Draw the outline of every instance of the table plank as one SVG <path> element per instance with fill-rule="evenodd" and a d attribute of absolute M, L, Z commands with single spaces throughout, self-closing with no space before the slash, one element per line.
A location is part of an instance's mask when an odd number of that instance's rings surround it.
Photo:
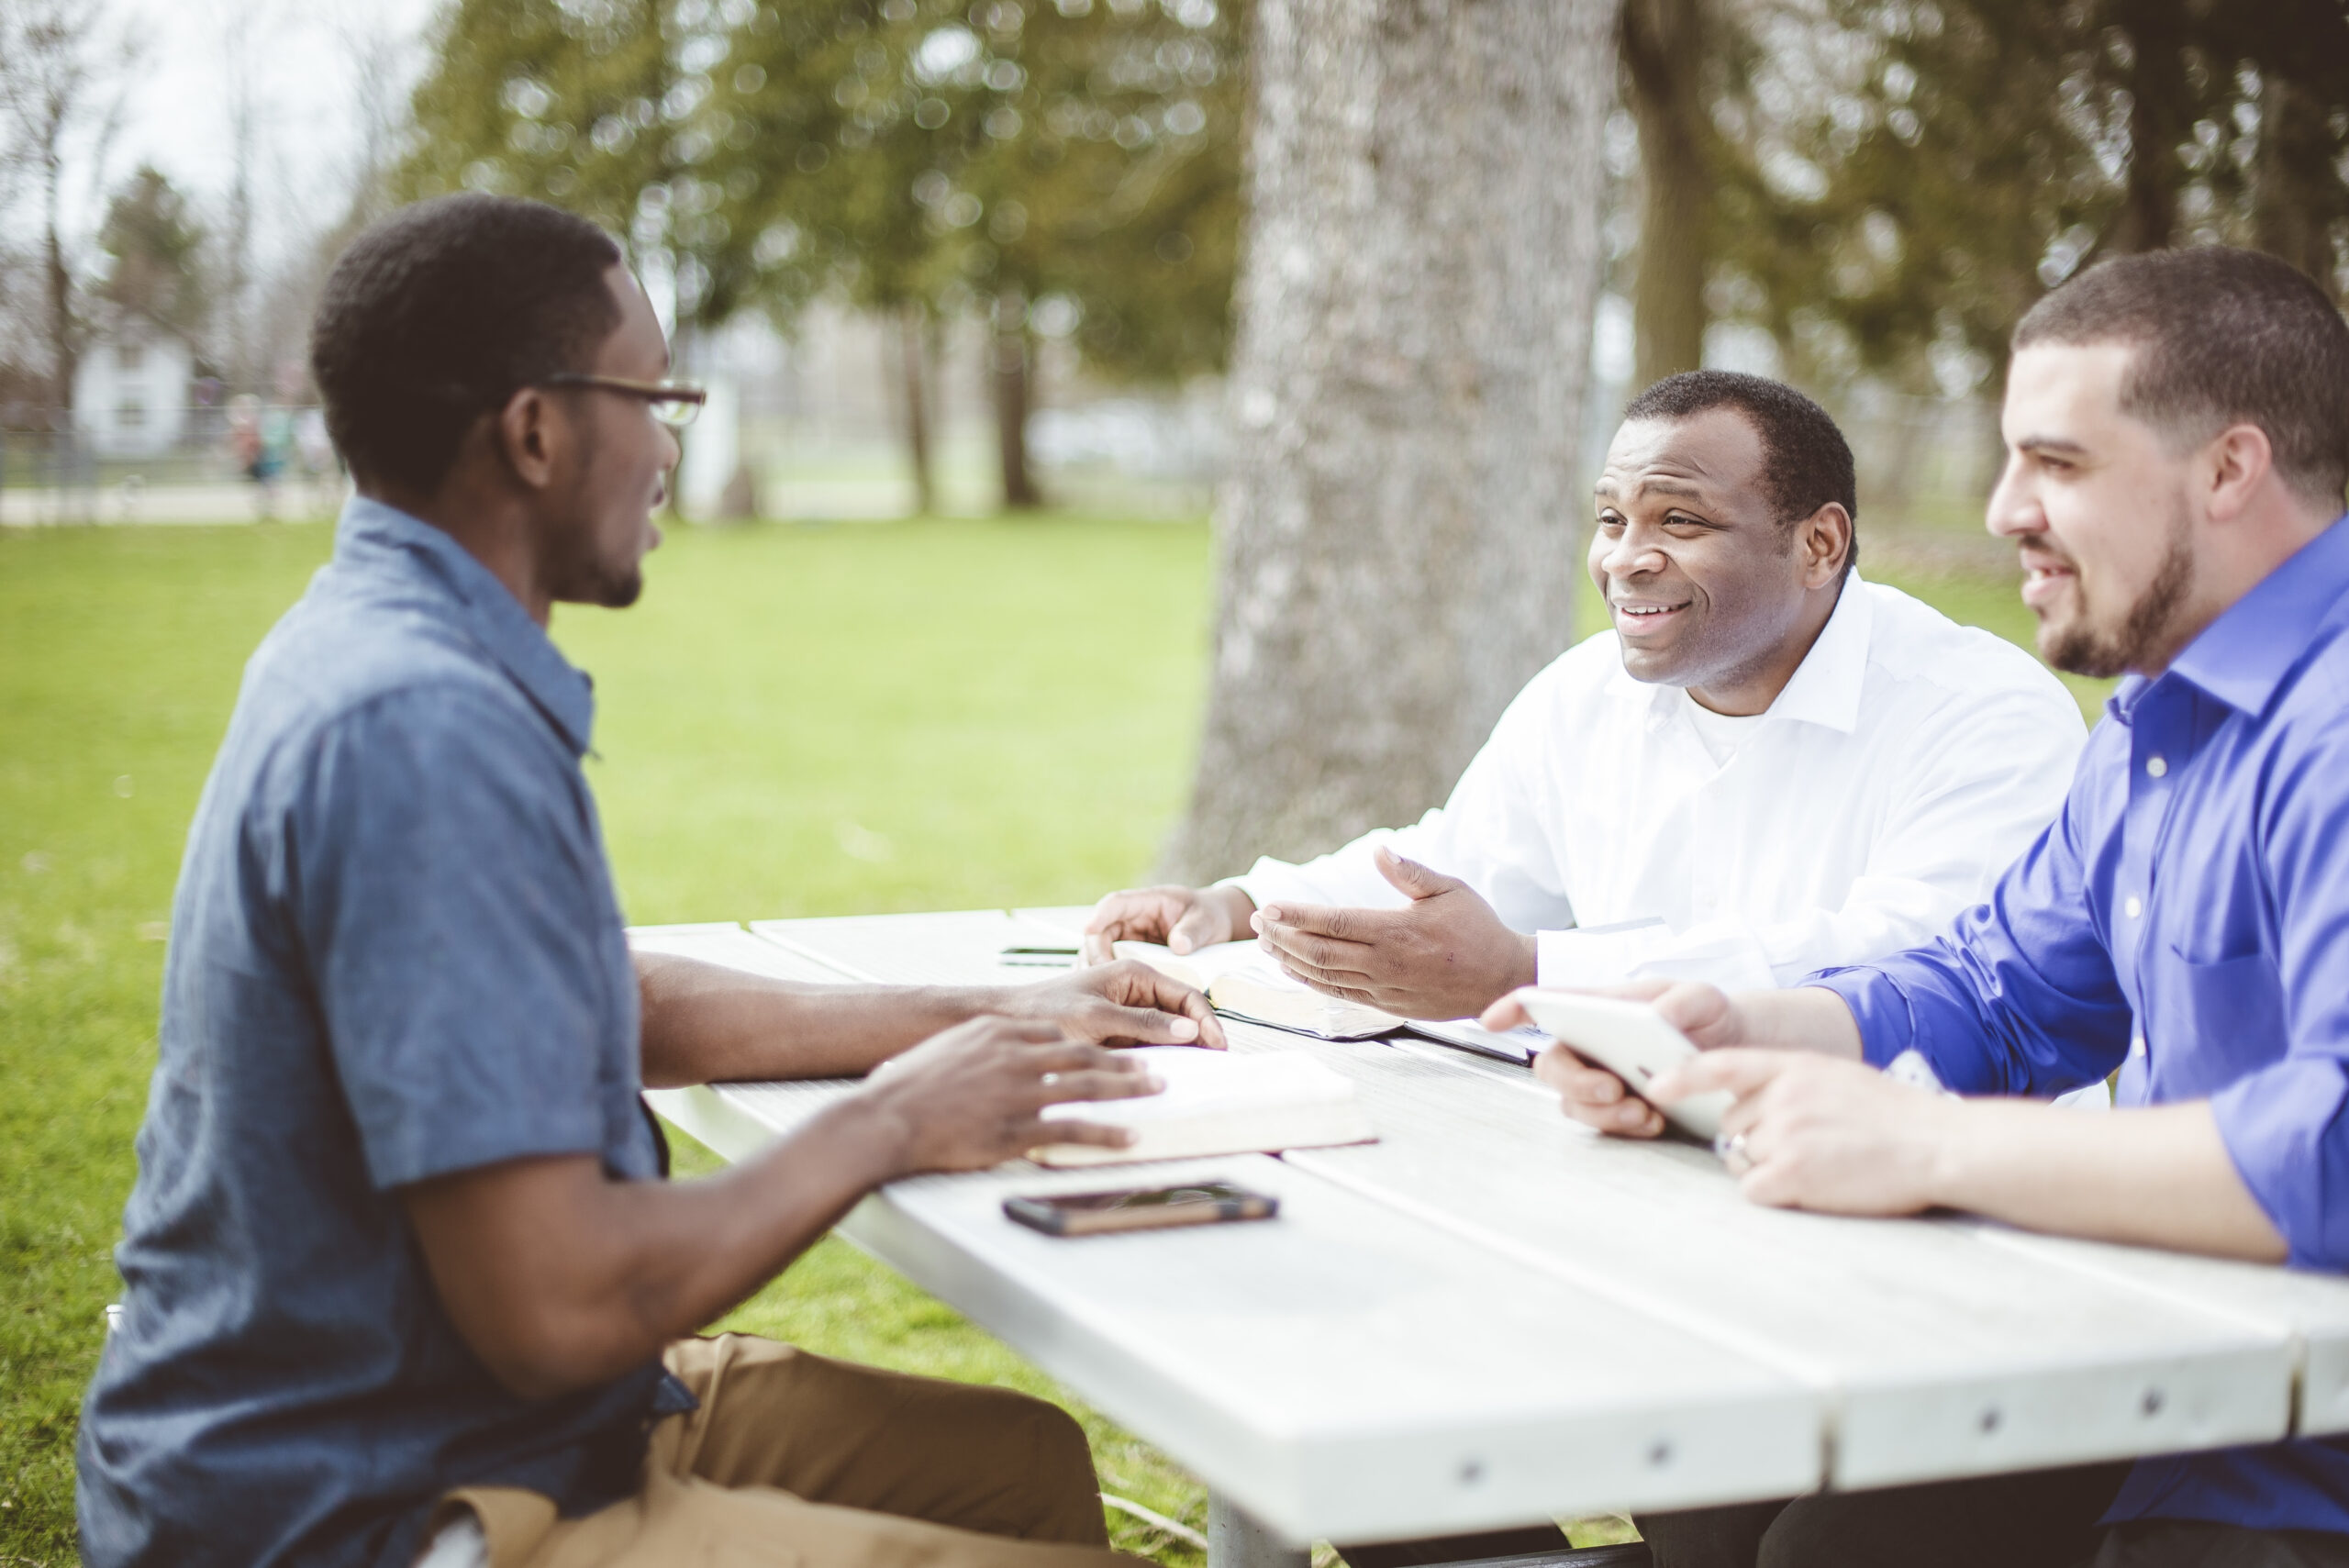
<path fill-rule="evenodd" d="M 1485 1074 L 1441 1060 L 1315 1044 L 1308 1047 L 1353 1076 L 1383 1136 L 1378 1146 L 1296 1152 L 1290 1162 L 1428 1218 L 1441 1218 L 1486 1244 L 1775 1365 L 1834 1396 L 1832 1485 L 1858 1487 L 2275 1439 L 2288 1430 L 2291 1342 L 2274 1329 L 1997 1245 L 1971 1220 L 1845 1218 L 1752 1206 L 1706 1149 L 1600 1139 L 1567 1122 L 1538 1085 L 1505 1094 Z M 1236 1049 L 1296 1049 L 1295 1038 L 1245 1025 L 1231 1032 Z"/>
<path fill-rule="evenodd" d="M 1264 1155 L 1086 1171 L 1045 1172 L 1019 1163 L 995 1172 L 896 1182 L 858 1207 L 841 1228 L 853 1242 L 948 1301 L 1292 1541 L 1422 1534 L 1521 1522 L 1560 1512 L 1671 1506 L 1781 1494 L 1815 1485 L 1820 1464 L 1821 1400 L 1782 1373 Z M 1270 1222 L 1063 1242 L 1013 1226 L 999 1211 L 1006 1194 L 1201 1179 L 1214 1174 L 1278 1195 L 1284 1214 Z M 743 1158 L 850 1088 L 846 1084 L 790 1084 L 659 1091 L 650 1096 L 662 1115 L 728 1158 Z M 659 937 L 662 950 L 762 962 L 719 930 Z"/>
<path fill-rule="evenodd" d="M 2124 1282 L 2288 1335 L 2296 1344 L 2299 1370 L 2292 1430 L 2310 1437 L 2349 1432 L 2349 1278 L 1990 1228 L 1985 1237 L 2033 1256 Z"/>
<path fill-rule="evenodd" d="M 2017 1249 L 2000 1230 L 1966 1220 L 1857 1220 L 1758 1208 L 1745 1202 L 1706 1150 L 1600 1139 L 1564 1121 L 1551 1095 L 1523 1073 L 1432 1047 L 1331 1044 L 1253 1026 L 1227 1024 L 1235 1050 L 1305 1050 L 1355 1079 L 1383 1138 L 1376 1146 L 1290 1153 L 1287 1162 L 1560 1279 L 1607 1294 L 1644 1315 L 1737 1349 L 1822 1391 L 1833 1400 L 1832 1484 L 1854 1487 L 2271 1439 L 2289 1430 L 2298 1344 L 2287 1315 L 2213 1295 L 2185 1270 L 2154 1283 Z M 952 964 L 974 976 L 992 960 L 978 930 L 926 917 L 858 930 L 852 950 L 833 931 L 760 929 L 869 973 L 892 975 L 908 965 Z"/>
<path fill-rule="evenodd" d="M 627 934 L 631 950 L 690 957 L 780 979 L 816 984 L 837 984 L 859 981 L 860 976 L 807 954 L 752 935 L 739 923 L 722 922 L 630 928 Z"/>
<path fill-rule="evenodd" d="M 908 915 L 751 921 L 751 934 L 873 981 L 908 984 L 1020 984 L 1056 973 L 1055 968 L 1003 965 L 1000 951 L 1007 946 L 1054 941 L 1068 933 L 997 909 Z"/>

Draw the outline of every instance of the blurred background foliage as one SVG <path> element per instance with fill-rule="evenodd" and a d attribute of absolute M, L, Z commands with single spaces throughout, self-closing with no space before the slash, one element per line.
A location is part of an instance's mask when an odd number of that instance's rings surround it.
<path fill-rule="evenodd" d="M 1634 114 L 1646 204 L 1640 232 L 1619 248 L 1619 262 L 1640 301 L 1641 379 L 1693 364 L 1711 321 L 1743 321 L 1769 333 L 1793 379 L 1832 384 L 1872 373 L 1909 390 L 1962 395 L 1997 375 L 2013 323 L 2044 290 L 2107 254 L 2204 241 L 2254 245 L 2287 257 L 2341 297 L 2349 251 L 2349 15 L 2337 0 L 1625 0 L 1622 47 L 1626 103 Z M 1670 271 L 1674 292 L 1642 289 L 1656 270 Z M 1704 214 L 1674 231 L 1667 215 Z"/>
<path fill-rule="evenodd" d="M 415 104 L 414 150 L 395 176 L 402 197 L 470 189 L 545 196 L 578 209 L 627 239 L 635 264 L 686 336 L 756 309 L 785 328 L 827 288 L 901 323 L 910 437 L 926 439 L 924 386 L 943 317 L 977 314 L 993 327 L 991 372 L 1004 448 L 1006 500 L 1017 506 L 1038 499 L 1023 467 L 1036 329 L 1073 338 L 1090 370 L 1108 377 L 1172 382 L 1223 364 L 1239 221 L 1243 15 L 1236 0 L 990 0 L 966 6 L 931 0 L 461 0 L 442 15 Z"/>
<path fill-rule="evenodd" d="M 591 214 L 620 234 L 687 336 L 754 310 L 785 328 L 829 291 L 896 323 L 907 437 L 921 450 L 941 322 L 986 323 L 1008 502 L 1035 500 L 1021 443 L 1038 328 L 1074 341 L 1088 373 L 1110 382 L 1170 383 L 1222 367 L 1241 220 L 1248 15 L 1242 0 L 458 0 L 440 16 L 395 190 L 403 197 L 468 188 L 544 195 Z M 2107 253 L 2209 240 L 2257 245 L 2291 259 L 2339 297 L 2349 271 L 2349 18 L 2329 0 L 1620 0 L 1620 109 L 1610 126 L 1609 287 L 1632 307 L 1631 387 L 1705 361 L 1718 326 L 1766 336 L 1776 371 L 1819 391 L 1870 381 L 1899 393 L 1954 398 L 1995 389 L 2011 325 L 2044 289 Z"/>

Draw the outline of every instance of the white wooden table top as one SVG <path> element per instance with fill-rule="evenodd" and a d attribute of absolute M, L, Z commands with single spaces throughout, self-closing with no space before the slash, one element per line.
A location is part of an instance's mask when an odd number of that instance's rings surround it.
<path fill-rule="evenodd" d="M 1571 1126 L 1525 1071 L 1432 1045 L 1339 1044 L 1228 1022 L 1235 1051 L 1306 1050 L 1354 1079 L 1381 1138 L 1372 1146 L 1059 1173 L 1018 1162 L 984 1174 L 901 1181 L 865 1201 L 841 1228 L 851 1240 L 968 1315 L 1292 1541 L 1427 1535 L 1604 1509 L 1698 1506 L 1836 1485 L 1860 1487 L 2349 1429 L 2349 1281 L 2040 1237 L 1960 1218 L 1855 1220 L 1763 1209 L 1745 1203 L 1708 1150 L 1599 1139 Z M 640 928 L 637 944 L 797 980 L 1021 984 L 1052 971 L 1001 964 L 1005 946 L 1042 944 L 1081 925 L 1082 908 Z M 1006 1194 L 1132 1184 L 1214 1173 L 1279 1194 L 1284 1212 L 1273 1222 L 1065 1242 L 1003 1219 Z M 800 1084 L 657 1092 L 662 1114 L 730 1159 L 751 1151 L 847 1086 Z"/>

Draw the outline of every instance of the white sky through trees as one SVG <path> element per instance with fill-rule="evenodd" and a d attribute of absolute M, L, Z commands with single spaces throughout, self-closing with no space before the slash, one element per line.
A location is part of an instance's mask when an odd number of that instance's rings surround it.
<path fill-rule="evenodd" d="M 263 262 L 339 219 L 350 201 L 350 179 L 362 135 L 347 30 L 387 38 L 398 44 L 399 103 L 422 63 L 422 39 L 437 0 L 102 0 L 119 23 L 127 22 L 139 47 L 119 129 L 107 154 L 102 180 L 90 181 L 86 146 L 79 150 L 84 163 L 69 180 L 68 236 L 85 246 L 94 237 L 104 197 L 142 162 L 152 163 L 191 197 L 206 227 L 217 229 L 232 180 L 231 69 L 227 37 L 239 21 L 248 28 L 256 120 L 254 183 L 256 251 Z M 9 217 L 12 234 L 21 239 L 37 216 L 20 200 Z"/>

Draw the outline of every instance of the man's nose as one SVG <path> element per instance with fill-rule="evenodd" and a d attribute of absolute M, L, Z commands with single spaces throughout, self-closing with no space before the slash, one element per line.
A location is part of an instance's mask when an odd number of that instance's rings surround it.
<path fill-rule="evenodd" d="M 1632 528 L 1627 529 L 1609 544 L 1601 558 L 1602 568 L 1610 575 L 1630 576 L 1651 573 L 1662 570 L 1666 557 L 1653 537 Z"/>
<path fill-rule="evenodd" d="M 1986 508 L 1986 528 L 1994 538 L 2011 539 L 2045 531 L 2045 517 L 2021 473 L 2021 463 L 2010 459 L 2002 470 Z"/>

